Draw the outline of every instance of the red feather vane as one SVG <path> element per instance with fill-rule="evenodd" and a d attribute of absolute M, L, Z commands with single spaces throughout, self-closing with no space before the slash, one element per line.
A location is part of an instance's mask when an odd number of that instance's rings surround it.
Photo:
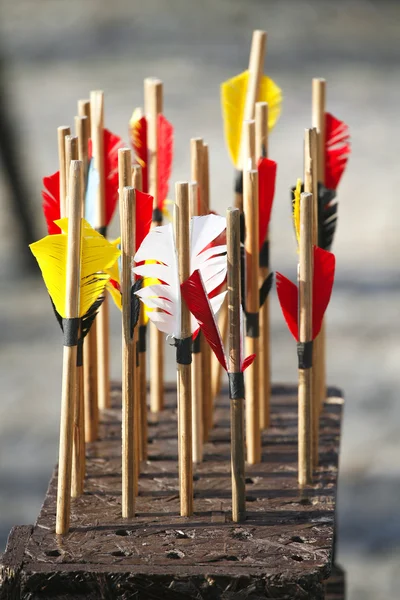
<path fill-rule="evenodd" d="M 157 132 L 158 148 L 158 179 L 157 183 L 158 199 L 158 208 L 162 211 L 164 207 L 168 192 L 169 184 L 169 180 L 171 176 L 173 155 L 173 135 L 174 131 L 172 125 L 161 113 L 158 117 L 158 128 Z"/>
<path fill-rule="evenodd" d="M 122 139 L 108 130 L 104 128 L 104 150 L 105 172 L 105 184 L 106 204 L 105 208 L 106 224 L 108 226 L 114 213 L 118 199 L 118 149 L 124 147 Z M 43 178 L 43 185 L 45 189 L 42 192 L 43 201 L 42 205 L 49 235 L 61 233 L 59 227 L 54 224 L 54 220 L 60 219 L 59 171 L 50 176 Z M 89 140 L 88 149 L 88 158 L 91 159 L 92 155 L 92 147 L 91 140 Z"/>
<path fill-rule="evenodd" d="M 118 150 L 124 147 L 124 143 L 120 137 L 112 133 L 108 130 L 104 128 L 104 152 L 105 174 L 105 226 L 109 225 L 114 214 L 119 195 L 118 190 L 119 181 L 118 176 Z M 89 140 L 88 151 L 88 155 L 89 161 L 92 157 L 92 145 L 91 140 Z"/>
<path fill-rule="evenodd" d="M 203 283 L 200 271 L 196 270 L 192 274 L 185 282 L 181 284 L 181 290 L 182 296 L 187 306 L 197 321 L 203 334 L 218 360 L 224 369 L 228 372 L 228 365 L 226 357 L 220 332 Z M 255 358 L 255 355 L 250 355 L 241 362 L 241 371 L 244 371 L 247 367 L 251 365 Z"/>
<path fill-rule="evenodd" d="M 43 178 L 43 185 L 45 189 L 42 192 L 42 197 L 43 201 L 42 204 L 43 211 L 47 225 L 49 235 L 57 234 L 61 234 L 61 229 L 53 221 L 61 219 L 60 208 L 60 193 L 59 195 L 60 178 L 59 171 L 50 176 Z"/>
<path fill-rule="evenodd" d="M 149 194 L 136 190 L 136 208 L 135 231 L 136 239 L 135 237 L 136 252 L 146 236 L 150 231 L 152 219 L 153 201 L 153 197 Z"/>
<path fill-rule="evenodd" d="M 325 187 L 332 190 L 336 190 L 347 164 L 351 150 L 349 128 L 345 123 L 339 120 L 329 113 L 325 114 L 325 134 L 326 138 L 325 147 Z"/>
<path fill-rule="evenodd" d="M 130 129 L 130 134 L 132 146 L 135 153 L 135 159 L 142 169 L 142 191 L 148 194 L 148 156 L 147 133 L 147 119 L 143 116 L 139 119 L 132 122 Z"/>
<path fill-rule="evenodd" d="M 324 314 L 329 303 L 334 282 L 335 266 L 335 257 L 332 253 L 315 246 L 313 250 L 314 260 L 312 311 L 313 324 L 312 331 L 312 340 L 316 337 L 320 331 Z M 277 292 L 283 315 L 290 331 L 296 340 L 299 341 L 298 291 L 298 287 L 292 282 L 280 273 L 276 272 L 276 278 Z"/>
<path fill-rule="evenodd" d="M 200 273 L 197 269 L 185 282 L 181 284 L 181 292 L 184 300 L 187 306 L 198 322 L 201 330 L 219 362 L 226 371 L 228 368 L 222 340 L 203 282 Z"/>
<path fill-rule="evenodd" d="M 277 163 L 274 161 L 267 158 L 260 158 L 258 162 L 259 211 L 259 249 L 261 249 L 266 237 L 270 220 L 272 207 L 275 191 L 275 187 L 277 167 Z"/>

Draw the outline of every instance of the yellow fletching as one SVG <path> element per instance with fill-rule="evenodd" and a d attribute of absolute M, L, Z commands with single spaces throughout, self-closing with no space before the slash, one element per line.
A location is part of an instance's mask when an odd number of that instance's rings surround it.
<path fill-rule="evenodd" d="M 224 127 L 225 138 L 230 156 L 233 163 L 237 168 L 240 168 L 240 153 L 241 137 L 249 76 L 249 70 L 244 72 L 232 78 L 221 84 L 221 99 Z M 275 125 L 281 113 L 282 95 L 282 91 L 273 80 L 264 75 L 261 80 L 258 101 L 263 101 L 268 103 L 268 123 L 270 132 Z"/>
<path fill-rule="evenodd" d="M 138 107 L 136 108 L 135 108 L 130 119 L 129 124 L 129 125 L 131 128 L 135 126 L 136 122 L 140 120 L 142 118 L 143 114 L 142 108 Z"/>
<path fill-rule="evenodd" d="M 296 187 L 293 194 L 292 209 L 292 213 L 295 232 L 296 238 L 298 245 L 300 242 L 300 205 L 301 183 L 301 179 L 298 179 L 297 182 Z"/>
<path fill-rule="evenodd" d="M 172 200 L 165 199 L 167 200 L 164 201 L 164 205 L 162 209 L 162 213 L 165 218 L 170 222 L 174 221 L 173 220 L 173 213 L 169 210 L 168 206 L 171 206 L 173 210 L 175 202 Z"/>
<path fill-rule="evenodd" d="M 221 100 L 224 126 L 224 130 L 226 142 L 231 159 L 234 165 L 238 166 L 240 158 L 240 143 L 245 104 L 247 87 L 248 84 L 249 72 L 245 71 L 221 84 Z"/>
<path fill-rule="evenodd" d="M 268 102 L 268 127 L 270 132 L 273 129 L 278 120 L 281 113 L 282 101 L 282 91 L 276 83 L 266 75 L 264 75 L 261 80 L 258 100 L 264 102 Z"/>
<path fill-rule="evenodd" d="M 110 294 L 114 302 L 114 303 L 119 310 L 122 311 L 122 296 L 120 291 L 114 287 L 110 281 L 108 281 L 106 285 L 106 289 Z"/>
<path fill-rule="evenodd" d="M 120 284 L 120 276 L 118 260 L 116 260 L 113 265 L 109 268 L 104 271 L 111 276 L 109 277 L 119 284 Z M 110 242 L 112 246 L 114 246 L 117 250 L 117 246 L 121 243 L 121 239 L 119 236 L 117 239 Z"/>
<path fill-rule="evenodd" d="M 79 317 L 84 316 L 88 310 L 103 292 L 106 284 L 110 276 L 104 272 L 114 264 L 120 253 L 117 249 L 91 227 L 87 222 L 83 220 L 83 230 L 81 247 L 80 302 Z M 61 317 L 65 317 L 66 272 L 68 219 L 62 219 L 54 222 L 66 233 L 47 236 L 41 240 L 30 245 L 31 250 L 38 262 L 46 286 L 58 313 Z"/>

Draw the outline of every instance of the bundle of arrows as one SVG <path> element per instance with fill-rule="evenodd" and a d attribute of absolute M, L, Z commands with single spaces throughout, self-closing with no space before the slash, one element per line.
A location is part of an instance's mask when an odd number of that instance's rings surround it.
<path fill-rule="evenodd" d="M 55 533 L 67 534 L 70 527 L 71 499 L 85 495 L 87 448 L 99 438 L 101 416 L 111 409 L 109 296 L 122 314 L 121 519 L 134 519 L 140 512 L 140 482 L 148 467 L 148 425 L 154 426 L 165 410 L 164 346 L 175 345 L 177 378 L 176 399 L 180 516 L 189 517 L 196 513 L 194 472 L 207 458 L 211 441 L 218 424 L 219 398 L 226 388 L 230 401 L 231 487 L 231 518 L 235 523 L 246 520 L 246 466 L 261 464 L 274 417 L 271 389 L 269 298 L 274 279 L 270 267 L 270 223 L 278 164 L 270 157 L 269 137 L 281 114 L 282 90 L 264 72 L 266 33 L 258 30 L 253 36 L 248 70 L 221 84 L 221 103 L 227 147 L 235 169 L 233 203 L 222 216 L 210 209 L 210 183 L 213 179 L 207 144 L 200 138 L 190 139 L 191 174 L 187 181 L 170 184 L 173 159 L 174 130 L 163 111 L 163 83 L 157 79 L 144 80 L 144 109 L 135 109 L 127 125 L 128 145 L 104 126 L 104 94 L 100 91 L 91 91 L 90 100 L 79 100 L 74 136 L 68 126 L 58 128 L 59 171 L 43 179 L 43 208 L 49 235 L 30 246 L 38 262 L 56 316 L 63 333 L 63 366 L 58 476 Z M 319 425 L 326 397 L 324 315 L 331 296 L 336 261 L 331 249 L 337 221 L 337 188 L 351 151 L 347 126 L 326 111 L 326 80 L 315 79 L 312 83 L 312 128 L 304 130 L 304 173 L 291 192 L 293 222 L 298 249 L 298 285 L 276 273 L 276 288 L 285 321 L 297 344 L 298 370 L 298 485 L 300 490 L 312 485 L 319 460 Z M 120 238 L 110 241 L 106 233 L 119 203 Z"/>

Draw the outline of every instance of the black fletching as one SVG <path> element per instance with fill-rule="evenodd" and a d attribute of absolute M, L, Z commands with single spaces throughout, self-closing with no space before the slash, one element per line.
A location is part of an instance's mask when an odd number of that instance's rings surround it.
<path fill-rule="evenodd" d="M 264 281 L 260 289 L 260 296 L 259 298 L 260 308 L 262 307 L 271 290 L 274 276 L 273 272 L 271 272 Z"/>
<path fill-rule="evenodd" d="M 143 279 L 139 277 L 134 283 L 131 288 L 131 311 L 130 330 L 130 334 L 132 338 L 134 330 L 138 322 L 140 313 L 140 302 L 139 298 L 134 294 L 142 288 Z"/>
<path fill-rule="evenodd" d="M 319 183 L 318 186 L 318 245 L 325 250 L 330 250 L 332 245 L 333 239 L 336 229 L 338 214 L 337 215 L 338 206 L 338 202 L 335 201 L 336 195 L 336 191 L 327 189 L 325 186 Z"/>
<path fill-rule="evenodd" d="M 328 189 L 322 184 L 318 182 L 318 246 L 326 250 L 330 250 L 332 245 L 333 239 L 336 229 L 338 214 L 337 216 L 338 204 L 335 200 L 337 191 Z M 293 214 L 294 200 L 294 194 L 296 187 L 291 187 L 291 200 L 292 212 Z M 304 184 L 301 185 L 301 193 L 304 193 Z"/>
<path fill-rule="evenodd" d="M 243 194 L 243 171 L 241 170 L 235 170 L 234 186 L 234 190 L 236 194 L 244 195 Z"/>
<path fill-rule="evenodd" d="M 81 320 L 81 338 L 84 339 L 89 332 L 92 325 L 97 315 L 98 311 L 104 300 L 104 296 L 100 296 L 92 305 L 88 310 Z"/>

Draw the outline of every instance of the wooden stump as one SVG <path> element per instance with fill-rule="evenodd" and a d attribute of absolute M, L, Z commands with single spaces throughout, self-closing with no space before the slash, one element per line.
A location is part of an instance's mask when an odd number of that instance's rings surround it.
<path fill-rule="evenodd" d="M 17 527 L 12 530 L 6 552 L 0 560 L 0 599 L 99 599 L 138 597 L 142 600 L 159 598 L 177 600 L 196 598 L 212 599 L 249 598 L 344 600 L 344 575 L 334 566 L 330 580 L 333 551 L 335 504 L 340 428 L 343 401 L 337 390 L 331 390 L 321 420 L 320 465 L 315 474 L 313 485 L 300 492 L 297 485 L 297 389 L 292 386 L 273 386 L 271 400 L 271 428 L 263 434 L 263 462 L 246 468 L 247 520 L 239 525 L 231 521 L 229 400 L 226 393 L 217 402 L 216 426 L 205 449 L 204 462 L 198 465 L 194 479 L 194 515 L 188 519 L 179 517 L 176 423 L 176 391 L 169 387 L 166 394 L 166 410 L 149 423 L 149 458 L 140 477 L 136 518 L 122 520 L 121 512 L 121 412 L 117 407 L 104 411 L 99 431 L 101 439 L 87 446 L 87 476 L 84 495 L 72 501 L 70 533 L 64 537 L 55 535 L 56 471 L 52 478 L 36 526 Z M 120 406 L 120 385 L 112 387 L 112 406 Z"/>

